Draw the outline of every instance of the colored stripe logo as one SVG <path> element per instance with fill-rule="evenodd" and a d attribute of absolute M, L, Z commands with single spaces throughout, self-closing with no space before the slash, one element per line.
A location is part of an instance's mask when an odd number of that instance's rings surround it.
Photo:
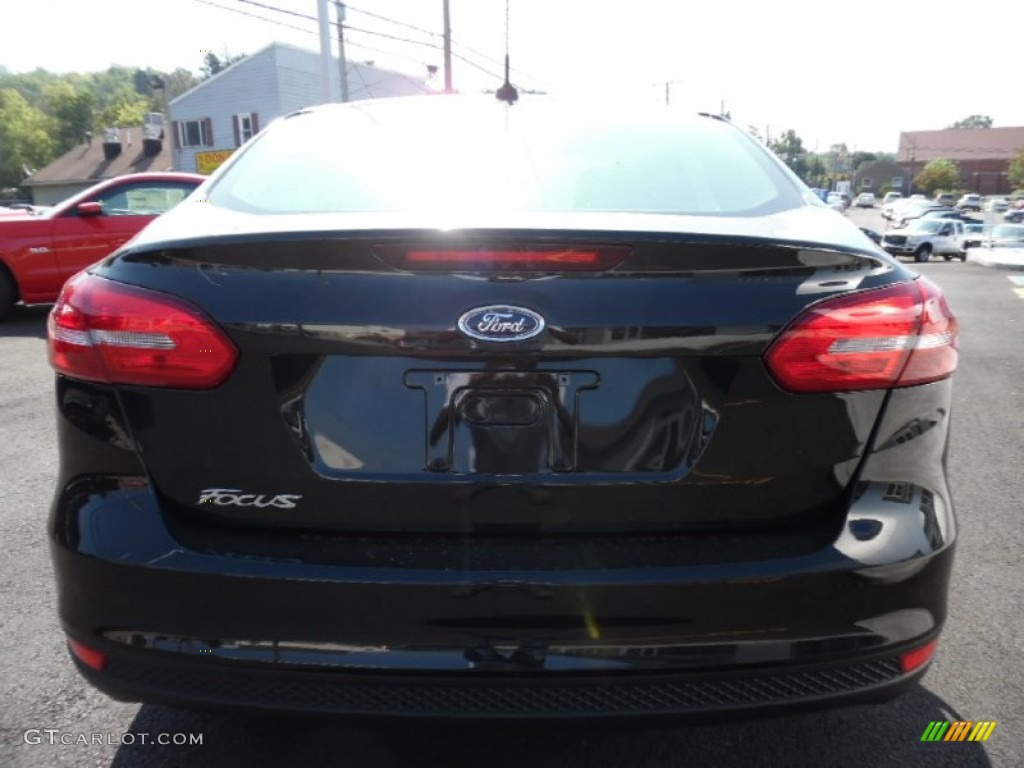
<path fill-rule="evenodd" d="M 997 723 L 996 721 L 931 721 L 926 728 L 920 739 L 923 742 L 936 742 L 940 741 L 949 742 L 961 742 L 965 741 L 980 742 L 988 741 Z"/>

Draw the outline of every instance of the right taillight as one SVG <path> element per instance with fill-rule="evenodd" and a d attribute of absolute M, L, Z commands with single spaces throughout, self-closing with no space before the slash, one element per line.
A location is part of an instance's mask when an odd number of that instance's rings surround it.
<path fill-rule="evenodd" d="M 921 384 L 946 378 L 955 370 L 957 361 L 957 322 L 950 310 L 940 289 L 924 277 L 913 281 L 825 300 L 807 309 L 773 342 L 765 357 L 768 370 L 779 386 L 788 391 L 799 393 L 849 391 Z"/>
<path fill-rule="evenodd" d="M 86 273 L 81 273 L 66 283 L 50 315 L 48 325 L 48 351 L 51 364 L 57 372 L 75 378 L 109 383 L 192 389 L 211 389 L 224 381 L 234 368 L 238 356 L 235 347 L 220 329 L 196 307 L 165 294 L 108 280 Z"/>

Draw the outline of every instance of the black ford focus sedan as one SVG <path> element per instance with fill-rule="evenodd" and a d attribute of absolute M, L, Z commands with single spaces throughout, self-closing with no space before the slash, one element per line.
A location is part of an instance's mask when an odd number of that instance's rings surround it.
<path fill-rule="evenodd" d="M 241 150 L 194 194 L 110 257 L 69 281 L 49 319 L 49 354 L 54 368 L 61 465 L 49 525 L 62 621 L 74 662 L 89 682 L 117 699 L 179 705 L 423 717 L 604 717 L 759 713 L 888 699 L 921 679 L 944 623 L 956 528 L 946 467 L 958 326 L 939 289 L 874 246 L 855 226 L 827 207 L 754 139 L 719 117 L 525 99 L 513 106 L 488 98 L 435 96 L 316 107 L 275 122 Z"/>

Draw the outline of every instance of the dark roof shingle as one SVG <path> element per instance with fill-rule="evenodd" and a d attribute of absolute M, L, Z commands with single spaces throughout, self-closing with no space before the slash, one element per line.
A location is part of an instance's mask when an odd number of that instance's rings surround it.
<path fill-rule="evenodd" d="M 145 155 L 141 138 L 141 128 L 121 129 L 122 152 L 110 161 L 105 158 L 102 139 L 95 137 L 88 143 L 82 143 L 33 174 L 23 184 L 27 186 L 35 186 L 81 182 L 95 182 L 129 173 L 149 171 L 164 171 L 173 169 L 173 159 L 169 140 L 165 138 L 160 153 L 150 156 Z"/>

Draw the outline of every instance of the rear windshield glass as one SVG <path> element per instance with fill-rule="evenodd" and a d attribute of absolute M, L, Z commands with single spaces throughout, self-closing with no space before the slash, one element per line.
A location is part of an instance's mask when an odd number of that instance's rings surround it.
<path fill-rule="evenodd" d="M 758 145 L 736 128 L 710 118 L 681 119 L 667 112 L 645 117 L 605 112 L 596 115 L 565 108 L 469 102 L 464 106 L 442 96 L 319 109 L 282 120 L 263 133 L 214 182 L 209 193 L 210 202 L 237 210 L 259 213 L 349 212 L 446 210 L 601 211 L 715 215 L 760 215 L 803 205 L 800 186 Z"/>

